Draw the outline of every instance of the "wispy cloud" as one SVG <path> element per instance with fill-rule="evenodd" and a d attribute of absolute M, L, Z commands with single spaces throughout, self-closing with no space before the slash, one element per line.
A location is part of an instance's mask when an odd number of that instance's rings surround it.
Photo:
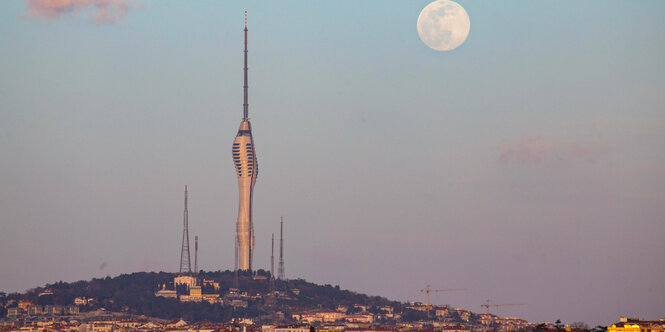
<path fill-rule="evenodd" d="M 91 15 L 91 21 L 97 24 L 113 24 L 121 22 L 127 14 L 130 8 L 137 5 L 123 0 L 26 0 L 28 7 L 28 16 L 35 19 L 39 19 L 54 20 L 65 17 L 75 17 L 80 14 Z"/>
<path fill-rule="evenodd" d="M 580 161 L 593 162 L 607 154 L 609 150 L 603 147 L 587 146 L 578 144 L 557 142 L 544 139 L 542 135 L 532 137 L 522 137 L 517 143 L 505 143 L 500 146 L 500 153 L 499 160 L 503 162 L 513 162 L 527 164 Z"/>

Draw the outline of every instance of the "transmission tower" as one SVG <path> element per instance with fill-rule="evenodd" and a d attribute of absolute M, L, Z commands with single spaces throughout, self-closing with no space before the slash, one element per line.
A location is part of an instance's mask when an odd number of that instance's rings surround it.
<path fill-rule="evenodd" d="M 280 226 L 280 254 L 278 270 L 278 279 L 283 280 L 285 279 L 284 256 L 283 258 L 283 217 L 281 217 Z"/>
<path fill-rule="evenodd" d="M 239 288 L 238 271 L 238 246 L 237 235 L 235 238 L 235 260 L 234 279 L 234 288 L 238 289 Z"/>
<path fill-rule="evenodd" d="M 194 269 L 194 273 L 198 275 L 198 240 L 198 236 L 195 236 L 195 258 Z"/>
<path fill-rule="evenodd" d="M 271 257 L 270 276 L 270 290 L 274 292 L 275 290 L 275 286 L 274 267 L 274 233 L 272 233 L 271 244 Z"/>
<path fill-rule="evenodd" d="M 184 210 L 183 227 L 184 225 L 183 233 L 181 253 L 180 268 L 180 273 L 191 273 L 190 255 L 189 246 L 188 223 L 188 210 L 187 206 L 188 204 L 187 189 L 187 185 L 185 185 L 184 204 Z"/>

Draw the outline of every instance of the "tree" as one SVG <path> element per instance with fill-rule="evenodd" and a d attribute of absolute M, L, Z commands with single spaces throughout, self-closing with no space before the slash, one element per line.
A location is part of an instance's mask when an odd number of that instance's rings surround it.
<path fill-rule="evenodd" d="M 185 284 L 177 284 L 176 286 L 176 290 L 178 295 L 189 295 L 189 289 L 187 285 Z"/>
<path fill-rule="evenodd" d="M 570 324 L 571 329 L 572 328 L 584 330 L 589 330 L 589 326 L 585 322 L 579 321 L 578 322 L 574 322 Z"/>
<path fill-rule="evenodd" d="M 427 320 L 428 316 L 427 312 L 409 309 L 405 309 L 402 315 L 402 319 L 408 322 L 418 321 L 423 320 Z"/>
<path fill-rule="evenodd" d="M 556 330 L 561 330 L 563 326 L 563 325 L 560 319 L 557 319 L 555 322 L 555 327 L 558 329 Z"/>

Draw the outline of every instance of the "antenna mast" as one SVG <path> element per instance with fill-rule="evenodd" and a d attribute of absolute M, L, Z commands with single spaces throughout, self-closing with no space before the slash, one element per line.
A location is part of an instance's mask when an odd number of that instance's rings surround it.
<path fill-rule="evenodd" d="M 247 11 L 245 11 L 245 17 L 244 40 L 244 79 L 244 93 L 243 116 L 243 121 L 248 120 L 248 67 L 247 69 L 248 50 L 247 46 L 248 42 L 247 16 Z"/>
<path fill-rule="evenodd" d="M 189 247 L 188 224 L 188 196 L 187 185 L 185 185 L 184 204 L 184 211 L 183 226 L 184 224 L 181 252 L 180 269 L 180 273 L 191 273 L 190 254 Z"/>
<path fill-rule="evenodd" d="M 195 236 L 195 258 L 194 269 L 194 273 L 198 275 L 198 240 L 198 236 Z"/>
<path fill-rule="evenodd" d="M 271 257 L 270 276 L 270 283 L 271 291 L 274 291 L 275 289 L 275 284 L 274 279 L 275 281 L 274 272 L 274 233 L 272 233 L 271 244 Z"/>
<path fill-rule="evenodd" d="M 285 279 L 284 263 L 283 252 L 283 217 L 281 217 L 280 226 L 280 254 L 278 270 L 278 279 L 283 280 Z"/>
<path fill-rule="evenodd" d="M 235 239 L 235 261 L 234 284 L 234 288 L 238 289 L 239 288 L 238 273 L 238 241 L 236 236 Z"/>

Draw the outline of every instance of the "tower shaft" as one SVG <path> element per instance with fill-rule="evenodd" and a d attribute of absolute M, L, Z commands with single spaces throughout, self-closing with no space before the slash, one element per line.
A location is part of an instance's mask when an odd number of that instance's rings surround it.
<path fill-rule="evenodd" d="M 189 246 L 188 223 L 188 195 L 187 186 L 185 186 L 184 203 L 183 231 L 182 245 L 181 250 L 180 269 L 180 273 L 191 273 L 190 254 Z"/>

